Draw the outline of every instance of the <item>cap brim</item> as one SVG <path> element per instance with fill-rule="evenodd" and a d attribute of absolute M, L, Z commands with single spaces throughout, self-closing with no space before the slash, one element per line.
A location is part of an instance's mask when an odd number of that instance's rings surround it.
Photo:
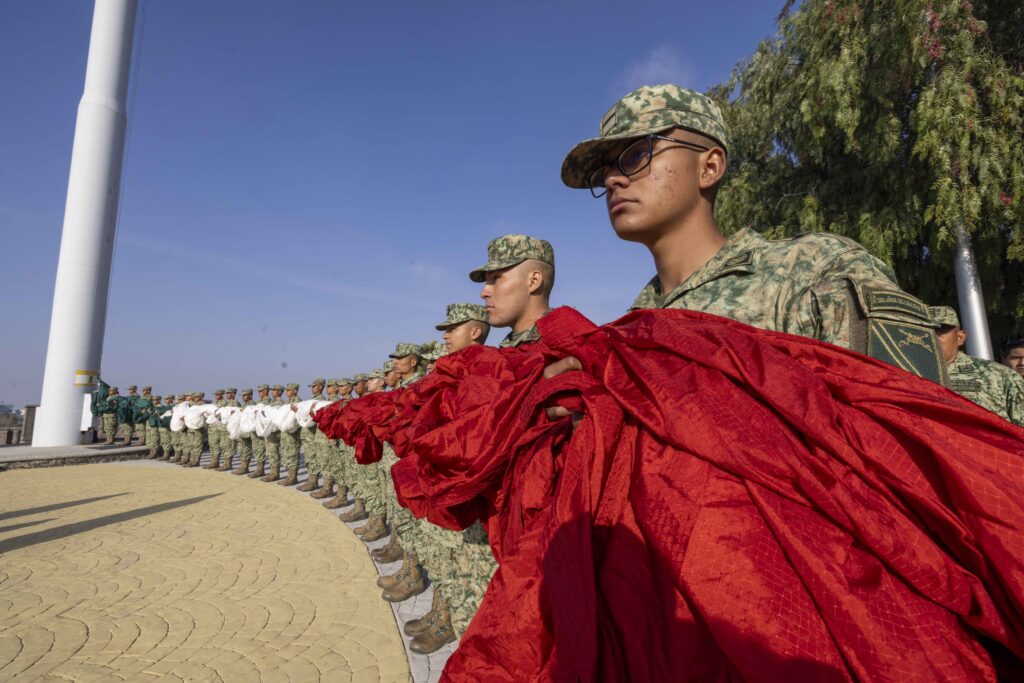
<path fill-rule="evenodd" d="M 486 273 L 506 269 L 524 262 L 527 259 L 507 259 L 503 260 L 490 262 L 470 272 L 469 277 L 472 281 L 480 283 L 485 281 L 486 277 Z"/>

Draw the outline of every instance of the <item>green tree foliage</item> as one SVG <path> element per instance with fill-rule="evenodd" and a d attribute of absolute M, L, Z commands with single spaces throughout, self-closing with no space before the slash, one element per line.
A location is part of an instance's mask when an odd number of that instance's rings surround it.
<path fill-rule="evenodd" d="M 901 285 L 931 304 L 956 304 L 953 258 L 957 226 L 962 223 L 972 236 L 995 341 L 1016 330 L 1024 307 L 1024 4 L 1019 0 L 970 1 L 965 0 L 805 0 L 796 11 L 782 10 L 778 35 L 761 43 L 753 55 L 736 68 L 729 82 L 711 92 L 723 103 L 732 134 L 731 168 L 718 200 L 717 217 L 726 232 L 751 225 L 776 238 L 811 231 L 829 231 L 854 238 L 895 268 Z"/>

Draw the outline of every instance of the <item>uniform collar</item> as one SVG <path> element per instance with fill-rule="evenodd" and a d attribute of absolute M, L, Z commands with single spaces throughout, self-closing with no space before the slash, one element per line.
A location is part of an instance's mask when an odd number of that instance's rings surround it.
<path fill-rule="evenodd" d="M 705 264 L 674 289 L 666 296 L 662 295 L 660 282 L 656 274 L 645 286 L 632 305 L 630 309 L 664 308 L 687 292 L 726 274 L 747 273 L 756 272 L 758 264 L 758 253 L 767 242 L 758 233 L 750 229 L 743 229 L 728 238 L 719 251 Z"/>
<path fill-rule="evenodd" d="M 531 328 L 520 332 L 511 332 L 499 343 L 499 348 L 517 347 L 523 344 L 537 341 L 542 338 L 535 323 Z"/>

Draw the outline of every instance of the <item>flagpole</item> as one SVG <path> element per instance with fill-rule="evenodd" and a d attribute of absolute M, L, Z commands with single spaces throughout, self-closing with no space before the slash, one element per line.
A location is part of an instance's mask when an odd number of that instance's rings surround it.
<path fill-rule="evenodd" d="M 955 274 L 961 325 L 967 333 L 965 344 L 966 353 L 971 356 L 993 361 L 993 350 L 988 326 L 983 294 L 969 235 L 960 224 L 957 228 L 957 245 L 955 251 Z"/>

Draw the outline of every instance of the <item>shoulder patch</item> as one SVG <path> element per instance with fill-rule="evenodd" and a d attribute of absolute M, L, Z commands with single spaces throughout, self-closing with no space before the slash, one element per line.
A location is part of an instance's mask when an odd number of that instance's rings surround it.
<path fill-rule="evenodd" d="M 730 258 L 723 263 L 723 268 L 732 268 L 750 265 L 753 260 L 753 251 L 747 251 Z"/>
<path fill-rule="evenodd" d="M 867 355 L 889 363 L 917 375 L 941 384 L 948 385 L 949 380 L 935 334 L 931 328 L 906 322 L 900 322 L 879 318 L 868 318 Z"/>
<path fill-rule="evenodd" d="M 982 383 L 977 380 L 955 379 L 951 379 L 950 388 L 958 393 L 979 393 L 982 389 Z"/>
<path fill-rule="evenodd" d="M 867 308 L 869 313 L 890 312 L 900 312 L 927 322 L 931 322 L 926 305 L 912 296 L 901 291 L 876 291 L 868 292 Z"/>

